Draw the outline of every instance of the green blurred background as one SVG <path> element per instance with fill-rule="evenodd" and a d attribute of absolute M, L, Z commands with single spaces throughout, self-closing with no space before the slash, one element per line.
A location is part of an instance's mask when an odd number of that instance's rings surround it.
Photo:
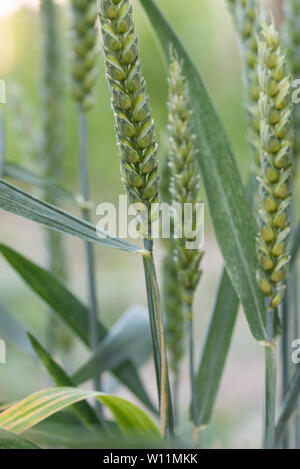
<path fill-rule="evenodd" d="M 238 51 L 234 29 L 224 0 L 158 0 L 160 5 L 188 48 L 199 69 L 229 134 L 243 179 L 246 180 L 250 159 L 248 149 L 242 98 L 243 94 Z M 216 448 L 256 447 L 260 445 L 263 397 L 263 351 L 253 340 L 245 320 L 241 312 L 231 349 L 212 424 L 204 433 L 206 444 Z M 41 43 L 41 28 L 38 10 L 23 8 L 12 15 L 0 18 L 0 77 L 5 80 L 7 87 L 7 103 L 3 108 L 5 116 L 7 159 L 27 165 L 38 171 L 38 161 L 28 161 L 17 138 L 13 123 L 14 117 L 10 110 L 9 91 L 14 82 L 23 85 L 26 97 L 33 109 L 36 125 L 40 121 Z M 116 202 L 123 191 L 119 174 L 119 160 L 115 143 L 114 127 L 103 63 L 103 54 L 99 52 L 99 76 L 97 84 L 97 105 L 89 115 L 89 168 L 93 202 L 97 205 L 101 202 Z M 102 320 L 111 326 L 127 307 L 134 303 L 145 304 L 145 290 L 140 259 L 133 255 L 97 248 L 98 289 Z M 161 145 L 160 159 L 164 157 L 167 113 L 166 102 L 167 96 L 166 73 L 159 51 L 146 18 L 137 0 L 133 0 L 134 11 L 144 73 L 151 99 L 157 135 Z M 24 285 L 14 272 L 0 259 L 0 300 L 24 328 L 32 330 L 43 342 L 47 321 L 47 309 Z M 0 365 L 0 401 L 13 401 L 48 384 L 47 375 L 27 347 L 25 353 L 20 347 L 8 346 L 8 365 Z M 64 71 L 61 82 L 65 92 L 64 105 L 64 184 L 75 192 L 79 190 L 77 154 L 78 135 L 75 106 L 71 98 L 68 75 L 70 60 L 68 25 L 70 20 L 68 8 L 60 6 L 61 36 L 64 58 Z M 197 320 L 197 351 L 199 355 L 214 298 L 214 294 L 222 267 L 222 261 L 211 226 L 208 207 L 205 207 L 206 227 L 205 256 L 203 264 L 204 274 L 197 296 L 196 312 Z M 41 265 L 46 265 L 45 239 L 42 229 L 32 223 L 1 212 L 1 240 Z M 84 256 L 83 245 L 78 239 L 65 238 L 70 273 L 69 286 L 80 298 L 86 299 Z M 55 357 L 71 369 L 85 360 L 86 352 L 77 342 L 64 355 L 60 349 L 55 351 Z M 148 390 L 154 395 L 155 384 L 152 364 L 148 363 L 142 371 Z M 186 413 L 190 391 L 184 386 L 187 381 L 187 367 L 184 363 L 181 393 L 182 411 Z M 62 329 L 67 342 L 68 330 L 53 320 L 53 326 Z M 132 399 L 122 388 L 118 393 Z M 158 245 L 157 256 L 159 264 L 161 254 Z M 77 214 L 73 206 L 64 206 Z M 187 423 L 180 431 L 187 432 Z"/>

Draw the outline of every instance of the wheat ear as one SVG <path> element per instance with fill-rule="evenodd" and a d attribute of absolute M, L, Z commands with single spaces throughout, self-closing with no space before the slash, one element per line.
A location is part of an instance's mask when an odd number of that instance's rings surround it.
<path fill-rule="evenodd" d="M 101 25 L 107 77 L 112 98 L 112 105 L 115 121 L 117 140 L 120 152 L 123 181 L 130 199 L 131 203 L 140 203 L 149 210 L 152 204 L 158 200 L 158 184 L 159 180 L 158 171 L 157 146 L 154 130 L 154 123 L 151 115 L 150 102 L 146 92 L 145 81 L 143 77 L 139 55 L 138 42 L 134 27 L 132 10 L 132 6 L 128 0 L 102 0 L 100 12 Z M 143 236 L 148 237 L 149 231 L 144 227 Z"/>
<path fill-rule="evenodd" d="M 74 98 L 78 103 L 80 108 L 84 111 L 88 110 L 95 104 L 94 87 L 97 76 L 97 34 L 96 23 L 98 12 L 96 0 L 71 0 L 72 14 L 72 93 Z"/>
<path fill-rule="evenodd" d="M 169 111 L 168 123 L 170 147 L 169 162 L 171 174 L 171 200 L 182 207 L 187 203 L 192 204 L 194 218 L 199 201 L 200 174 L 196 155 L 197 151 L 191 122 L 192 116 L 190 109 L 189 93 L 187 81 L 182 72 L 182 63 L 174 56 L 170 66 L 169 81 L 169 99 L 168 103 Z M 189 340 L 189 354 L 192 397 L 192 417 L 196 436 L 198 414 L 197 393 L 195 385 L 194 354 L 193 321 L 193 304 L 195 292 L 201 276 L 200 264 L 203 253 L 196 249 L 187 249 L 186 243 L 192 240 L 184 232 L 182 238 L 174 239 L 174 250 L 177 267 L 179 285 L 181 298 L 182 312 L 187 324 Z M 184 227 L 184 213 L 180 221 Z"/>

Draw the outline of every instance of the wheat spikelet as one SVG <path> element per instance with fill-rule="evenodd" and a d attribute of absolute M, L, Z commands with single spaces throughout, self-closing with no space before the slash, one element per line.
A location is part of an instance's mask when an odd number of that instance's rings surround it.
<path fill-rule="evenodd" d="M 112 97 L 112 106 L 114 113 L 118 146 L 120 151 L 122 178 L 130 199 L 131 203 L 141 203 L 149 210 L 152 203 L 157 202 L 158 196 L 158 184 L 159 180 L 158 173 L 157 146 L 154 131 L 154 123 L 152 119 L 149 98 L 147 94 L 139 57 L 138 40 L 134 29 L 132 9 L 129 0 L 101 0 L 100 16 L 107 77 Z M 146 238 L 149 234 L 148 229 L 144 226 L 148 225 L 148 219 L 141 231 Z"/>
<path fill-rule="evenodd" d="M 259 222 L 260 230 L 257 240 L 257 246 L 260 269 L 258 273 L 259 284 L 263 292 L 269 299 L 269 307 L 274 308 L 281 304 L 284 294 L 284 287 L 282 283 L 285 278 L 290 258 L 287 245 L 290 229 L 290 222 L 289 217 L 291 197 L 290 188 L 293 166 L 292 150 L 293 140 L 293 128 L 291 119 L 293 107 L 291 97 L 291 78 L 286 69 L 286 55 L 281 51 L 279 35 L 273 24 L 263 23 L 259 45 L 259 62 L 258 73 L 260 89 L 261 147 L 261 174 L 258 179 L 259 185 Z"/>

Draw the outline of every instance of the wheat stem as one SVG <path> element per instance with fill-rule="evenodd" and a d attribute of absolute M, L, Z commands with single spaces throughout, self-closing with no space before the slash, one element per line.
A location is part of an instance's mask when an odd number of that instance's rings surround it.
<path fill-rule="evenodd" d="M 85 245 L 88 295 L 89 301 L 89 327 L 90 345 L 92 350 L 95 351 L 99 343 L 99 338 L 97 333 L 98 327 L 98 320 L 99 310 L 96 289 L 96 272 L 93 246 L 87 242 L 86 241 Z M 80 153 L 79 151 L 80 167 L 81 193 L 84 202 L 82 210 L 82 215 L 85 221 L 91 223 L 90 211 L 86 204 L 89 200 L 89 185 L 87 157 L 87 120 L 86 115 L 82 108 L 78 106 L 79 137 L 79 141 Z M 94 379 L 94 387 L 96 391 L 101 391 L 101 378 L 96 366 L 95 368 Z M 102 406 L 97 402 L 97 408 L 99 416 L 102 417 Z"/>

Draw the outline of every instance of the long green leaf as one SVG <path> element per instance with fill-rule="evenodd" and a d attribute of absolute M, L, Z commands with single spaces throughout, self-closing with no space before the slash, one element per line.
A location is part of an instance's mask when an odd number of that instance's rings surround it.
<path fill-rule="evenodd" d="M 51 388 L 40 391 L 30 396 L 7 410 L 0 415 L 0 428 L 16 434 L 22 433 L 67 407 L 93 397 L 102 402 L 112 413 L 123 434 L 128 437 L 135 435 L 139 438 L 159 438 L 159 431 L 151 419 L 140 409 L 136 406 L 122 398 L 102 393 L 92 391 L 88 391 L 67 387 L 60 388 Z"/>
<path fill-rule="evenodd" d="M 0 450 L 7 449 L 13 450 L 20 449 L 22 450 L 27 449 L 40 449 L 37 445 L 12 433 L 8 432 L 4 430 L 0 430 Z"/>
<path fill-rule="evenodd" d="M 239 300 L 233 288 L 230 280 L 226 271 L 224 270 L 218 290 L 211 320 L 204 345 L 197 375 L 198 407 L 199 411 L 199 419 L 198 424 L 202 427 L 206 426 L 210 420 L 213 408 L 219 388 L 230 345 L 233 332 L 238 312 Z"/>
<path fill-rule="evenodd" d="M 284 399 L 276 427 L 276 444 L 278 448 L 284 436 L 290 419 L 293 414 L 297 408 L 299 400 L 300 392 L 300 366 L 298 365 L 297 369 L 290 381 L 287 392 Z"/>
<path fill-rule="evenodd" d="M 85 344 L 89 344 L 88 309 L 71 293 L 67 289 L 53 274 L 38 266 L 12 249 L 0 243 L 0 253 L 4 256 L 7 261 L 22 278 L 33 291 L 46 302 L 75 333 Z M 107 330 L 103 326 L 98 324 L 98 334 L 101 339 L 107 334 Z"/>
<path fill-rule="evenodd" d="M 23 167 L 15 163 L 8 163 L 6 162 L 4 166 L 3 175 L 8 178 L 21 182 L 32 185 L 32 186 L 41 188 L 48 191 L 52 195 L 56 198 L 64 199 L 68 199 L 76 203 L 76 196 L 70 191 L 57 181 L 49 179 L 34 173 Z"/>
<path fill-rule="evenodd" d="M 75 388 L 76 386 L 71 379 L 61 367 L 52 359 L 50 355 L 46 350 L 32 334 L 28 333 L 28 336 L 33 348 L 40 359 L 48 371 L 54 382 L 58 387 L 71 387 Z M 97 433 L 97 427 L 100 423 L 98 418 L 93 408 L 87 402 L 83 401 L 73 406 L 73 409 L 80 421 L 90 429 L 92 433 Z"/>
<path fill-rule="evenodd" d="M 256 281 L 256 259 L 255 240 L 257 228 L 253 215 L 249 209 L 240 176 L 226 132 L 214 107 L 197 69 L 182 43 L 159 8 L 154 0 L 140 0 L 156 32 L 166 58 L 168 59 L 170 44 L 174 47 L 179 57 L 183 62 L 183 69 L 189 83 L 193 118 L 199 151 L 198 157 L 217 239 L 224 258 L 228 274 L 244 308 L 251 330 L 255 338 L 260 341 L 267 341 L 265 309 L 264 300 Z"/>
<path fill-rule="evenodd" d="M 90 379 L 94 376 L 96 366 L 99 373 L 115 368 L 117 366 L 125 360 L 130 359 L 143 353 L 146 347 L 149 356 L 151 352 L 151 337 L 149 327 L 149 320 L 145 311 L 141 311 L 140 307 L 132 307 L 122 315 L 122 316 L 109 331 L 106 336 L 99 345 L 96 351 L 90 359 L 78 370 L 73 374 L 72 379 L 76 385 L 78 385 Z"/>
<path fill-rule="evenodd" d="M 139 253 L 144 252 L 139 247 L 121 239 L 114 237 L 103 231 L 98 229 L 91 224 L 64 211 L 41 200 L 0 179 L 0 208 L 16 215 L 23 217 L 40 224 L 48 228 L 77 237 L 86 241 L 113 248 L 117 248 L 128 252 Z"/>
<path fill-rule="evenodd" d="M 38 266 L 10 248 L 0 243 L 0 252 L 33 291 L 48 304 L 51 308 L 89 348 L 89 340 L 88 311 L 86 307 L 55 277 L 49 272 Z M 125 384 L 128 388 L 153 411 L 153 406 L 136 371 L 134 365 L 128 360 L 115 367 L 112 371 L 121 382 Z M 98 324 L 98 332 L 101 339 L 105 337 L 108 331 L 100 324 Z"/>

